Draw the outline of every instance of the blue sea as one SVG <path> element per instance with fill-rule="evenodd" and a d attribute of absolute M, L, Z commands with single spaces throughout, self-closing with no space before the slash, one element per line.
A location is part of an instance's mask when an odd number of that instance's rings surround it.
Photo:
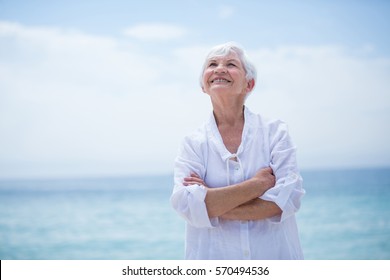
<path fill-rule="evenodd" d="M 17 259 L 38 260 L 60 259 L 65 260 L 100 259 L 104 260 L 159 259 L 184 259 L 184 239 L 185 223 L 171 208 L 169 200 L 172 189 L 172 175 L 156 176 L 83 179 L 31 180 L 0 180 L 0 259 L 5 260 Z M 302 245 L 306 259 L 326 260 L 357 259 L 390 259 L 390 169 L 356 169 L 352 170 L 302 171 L 306 193 L 302 201 L 301 209 L 297 215 Z"/>

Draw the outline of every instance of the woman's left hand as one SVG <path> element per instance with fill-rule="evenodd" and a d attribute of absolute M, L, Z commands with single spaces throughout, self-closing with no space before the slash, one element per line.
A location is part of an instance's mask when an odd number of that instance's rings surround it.
<path fill-rule="evenodd" d="M 195 173 L 191 173 L 189 177 L 185 177 L 184 180 L 183 184 L 184 186 L 197 185 L 202 185 L 207 188 L 209 188 L 208 187 L 205 182 L 201 179 L 199 175 Z"/>

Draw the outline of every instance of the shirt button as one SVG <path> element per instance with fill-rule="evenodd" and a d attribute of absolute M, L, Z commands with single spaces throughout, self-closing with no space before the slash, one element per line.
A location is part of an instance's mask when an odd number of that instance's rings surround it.
<path fill-rule="evenodd" d="M 249 256 L 249 251 L 247 250 L 244 251 L 244 256 L 247 257 Z"/>

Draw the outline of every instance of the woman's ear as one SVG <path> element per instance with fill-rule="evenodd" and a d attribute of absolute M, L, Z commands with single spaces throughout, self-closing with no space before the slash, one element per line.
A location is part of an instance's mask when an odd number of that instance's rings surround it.
<path fill-rule="evenodd" d="M 247 87 L 246 89 L 247 93 L 251 92 L 253 89 L 255 85 L 255 81 L 256 80 L 252 79 L 248 81 L 247 82 Z"/>

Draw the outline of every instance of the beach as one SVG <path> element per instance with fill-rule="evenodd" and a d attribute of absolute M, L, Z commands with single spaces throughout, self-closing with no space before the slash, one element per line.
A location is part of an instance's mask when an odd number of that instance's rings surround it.
<path fill-rule="evenodd" d="M 81 260 L 85 259 L 98 260 L 161 260 L 184 259 L 184 239 L 185 223 L 170 206 L 169 199 L 173 185 L 172 174 L 160 175 L 108 178 L 96 178 L 21 180 L 0 180 L 0 259 L 5 260 Z M 297 218 L 305 259 L 324 260 L 390 259 L 390 192 L 390 169 L 303 170 L 304 187 L 306 191 Z"/>

